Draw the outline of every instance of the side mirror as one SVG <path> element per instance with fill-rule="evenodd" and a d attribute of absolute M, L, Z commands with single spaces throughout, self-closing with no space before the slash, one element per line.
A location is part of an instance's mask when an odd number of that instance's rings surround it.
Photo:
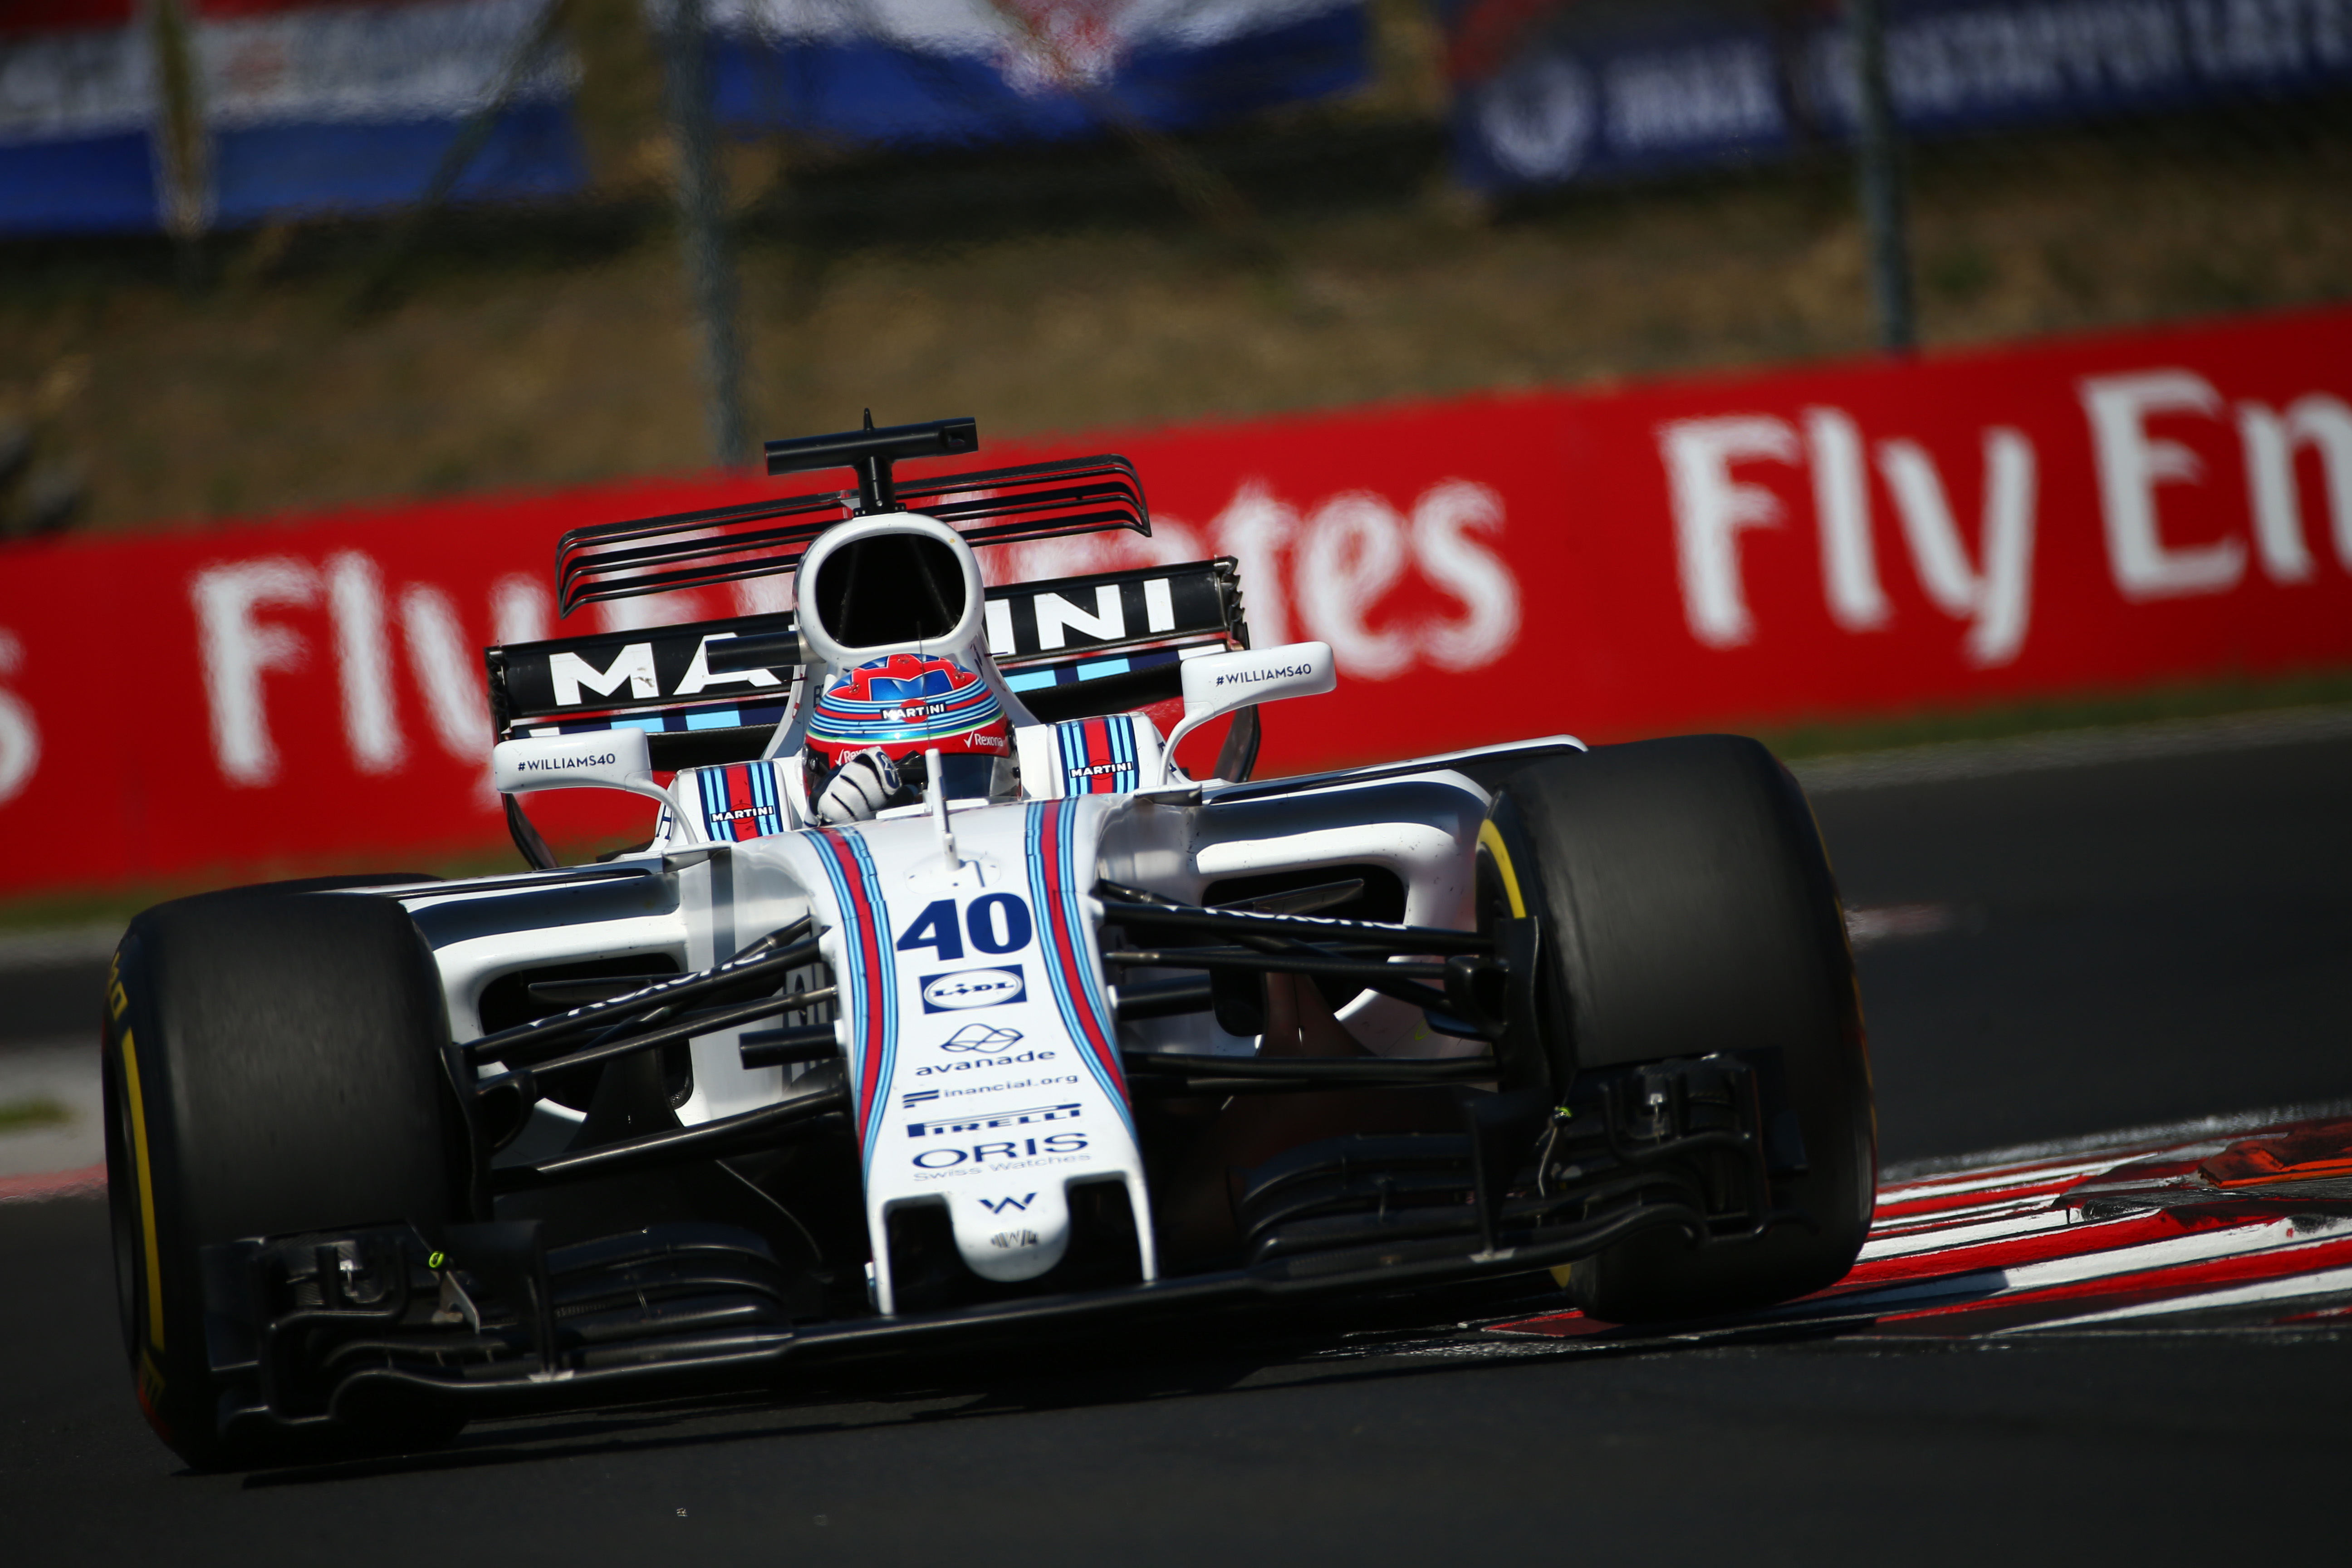
<path fill-rule="evenodd" d="M 605 787 L 646 795 L 670 808 L 673 820 L 691 826 L 689 815 L 679 809 L 670 794 L 653 780 L 647 735 L 637 728 L 620 728 L 604 731 L 554 736 L 530 736 L 499 742 L 492 750 L 492 780 L 500 794 L 516 795 L 555 788 Z"/>
<path fill-rule="evenodd" d="M 1179 742 L 1202 724 L 1239 709 L 1271 700 L 1328 693 L 1335 689 L 1338 673 L 1328 643 L 1316 641 L 1205 656 L 1187 660 L 1181 667 L 1185 716 L 1168 738 L 1163 750 L 1163 770 L 1173 758 Z"/>

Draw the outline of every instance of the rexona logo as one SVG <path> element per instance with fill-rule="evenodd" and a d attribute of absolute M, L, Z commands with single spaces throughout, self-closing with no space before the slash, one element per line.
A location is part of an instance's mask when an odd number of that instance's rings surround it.
<path fill-rule="evenodd" d="M 919 990 L 926 1013 L 965 1010 L 1025 1002 L 1025 981 L 1020 965 L 979 969 L 922 976 Z"/>
<path fill-rule="evenodd" d="M 985 1142 L 965 1146 L 943 1146 L 929 1148 L 913 1156 L 912 1163 L 919 1170 L 934 1173 L 964 1167 L 986 1168 L 1020 1161 L 1075 1157 L 1088 1149 L 1088 1135 L 1079 1131 L 1043 1136 Z"/>

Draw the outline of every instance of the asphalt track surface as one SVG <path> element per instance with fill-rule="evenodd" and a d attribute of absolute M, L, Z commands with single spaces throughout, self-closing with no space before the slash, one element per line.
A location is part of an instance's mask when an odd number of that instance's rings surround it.
<path fill-rule="evenodd" d="M 803 1563 L 1426 1563 L 1521 1557 L 1772 1563 L 2284 1557 L 2341 1545 L 2335 1508 L 2352 1457 L 2352 1331 L 2241 1325 L 1903 1342 L 1798 1333 L 1728 1342 L 1581 1347 L 1453 1332 L 1447 1313 L 1380 1324 L 1338 1311 L 1245 1334 L 1181 1340 L 1159 1332 L 1076 1356 L 829 1376 L 775 1396 L 475 1427 L 440 1454 L 238 1475 L 187 1474 L 136 1417 L 119 1351 L 100 1202 L 0 1203 L 0 1556 L 10 1562 L 627 1562 L 651 1558 Z M 1886 1161 L 1908 1163 L 2128 1126 L 2352 1097 L 2352 740 L 2336 739 L 1815 795 L 1848 900 L 1882 916 L 1861 957 Z M 0 973 L 0 1048 L 82 1026 L 94 967 Z"/>

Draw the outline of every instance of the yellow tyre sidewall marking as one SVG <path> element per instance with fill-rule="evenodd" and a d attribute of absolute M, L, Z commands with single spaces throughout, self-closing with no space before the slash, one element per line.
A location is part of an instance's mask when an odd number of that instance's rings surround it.
<path fill-rule="evenodd" d="M 1513 919 L 1526 918 L 1526 905 L 1510 854 L 1496 824 L 1490 818 L 1482 822 L 1477 843 L 1492 856 L 1505 889 Z M 1564 1289 L 1570 1287 L 1571 1265 L 1559 1265 L 1547 1270 L 1558 1288 Z"/>
<path fill-rule="evenodd" d="M 121 1037 L 121 1051 L 130 1107 L 139 1210 L 143 1241 L 149 1339 L 154 1350 L 161 1352 L 164 1345 L 164 1314 L 161 1290 L 160 1255 L 149 1145 L 144 1120 L 142 1088 L 132 1033 L 126 1028 Z"/>
<path fill-rule="evenodd" d="M 1495 823 L 1489 819 L 1482 823 L 1477 842 L 1492 855 L 1503 882 L 1513 918 L 1526 918 L 1526 906 L 1511 857 Z"/>

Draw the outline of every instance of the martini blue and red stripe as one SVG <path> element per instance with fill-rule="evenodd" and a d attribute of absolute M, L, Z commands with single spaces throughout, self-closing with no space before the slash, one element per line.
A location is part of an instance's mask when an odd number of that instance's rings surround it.
<path fill-rule="evenodd" d="M 782 832 L 787 826 L 777 763 L 754 762 L 718 767 L 691 770 L 706 838 L 716 841 L 745 841 Z"/>
<path fill-rule="evenodd" d="M 881 1089 L 891 1081 L 898 1022 L 898 987 L 878 874 L 868 847 L 857 835 L 823 828 L 811 835 L 843 922 L 839 931 L 845 969 L 837 978 L 845 1015 L 858 1020 L 860 1037 L 856 1043 L 857 1117 L 863 1158 L 869 1170 L 874 1147 L 880 1135 L 886 1103 Z"/>
<path fill-rule="evenodd" d="M 1117 715 L 1065 721 L 1055 726 L 1055 742 L 1063 779 L 1063 795 L 1128 793 L 1140 787 L 1134 725 L 1139 721 L 1131 715 Z"/>
<path fill-rule="evenodd" d="M 1075 831 L 1078 811 L 1070 802 L 1059 800 L 1030 805 L 1024 844 L 1045 971 L 1066 1031 L 1133 1135 L 1133 1125 L 1108 1004 L 1086 949 L 1095 940 L 1082 903 L 1087 889 L 1076 868 Z"/>

